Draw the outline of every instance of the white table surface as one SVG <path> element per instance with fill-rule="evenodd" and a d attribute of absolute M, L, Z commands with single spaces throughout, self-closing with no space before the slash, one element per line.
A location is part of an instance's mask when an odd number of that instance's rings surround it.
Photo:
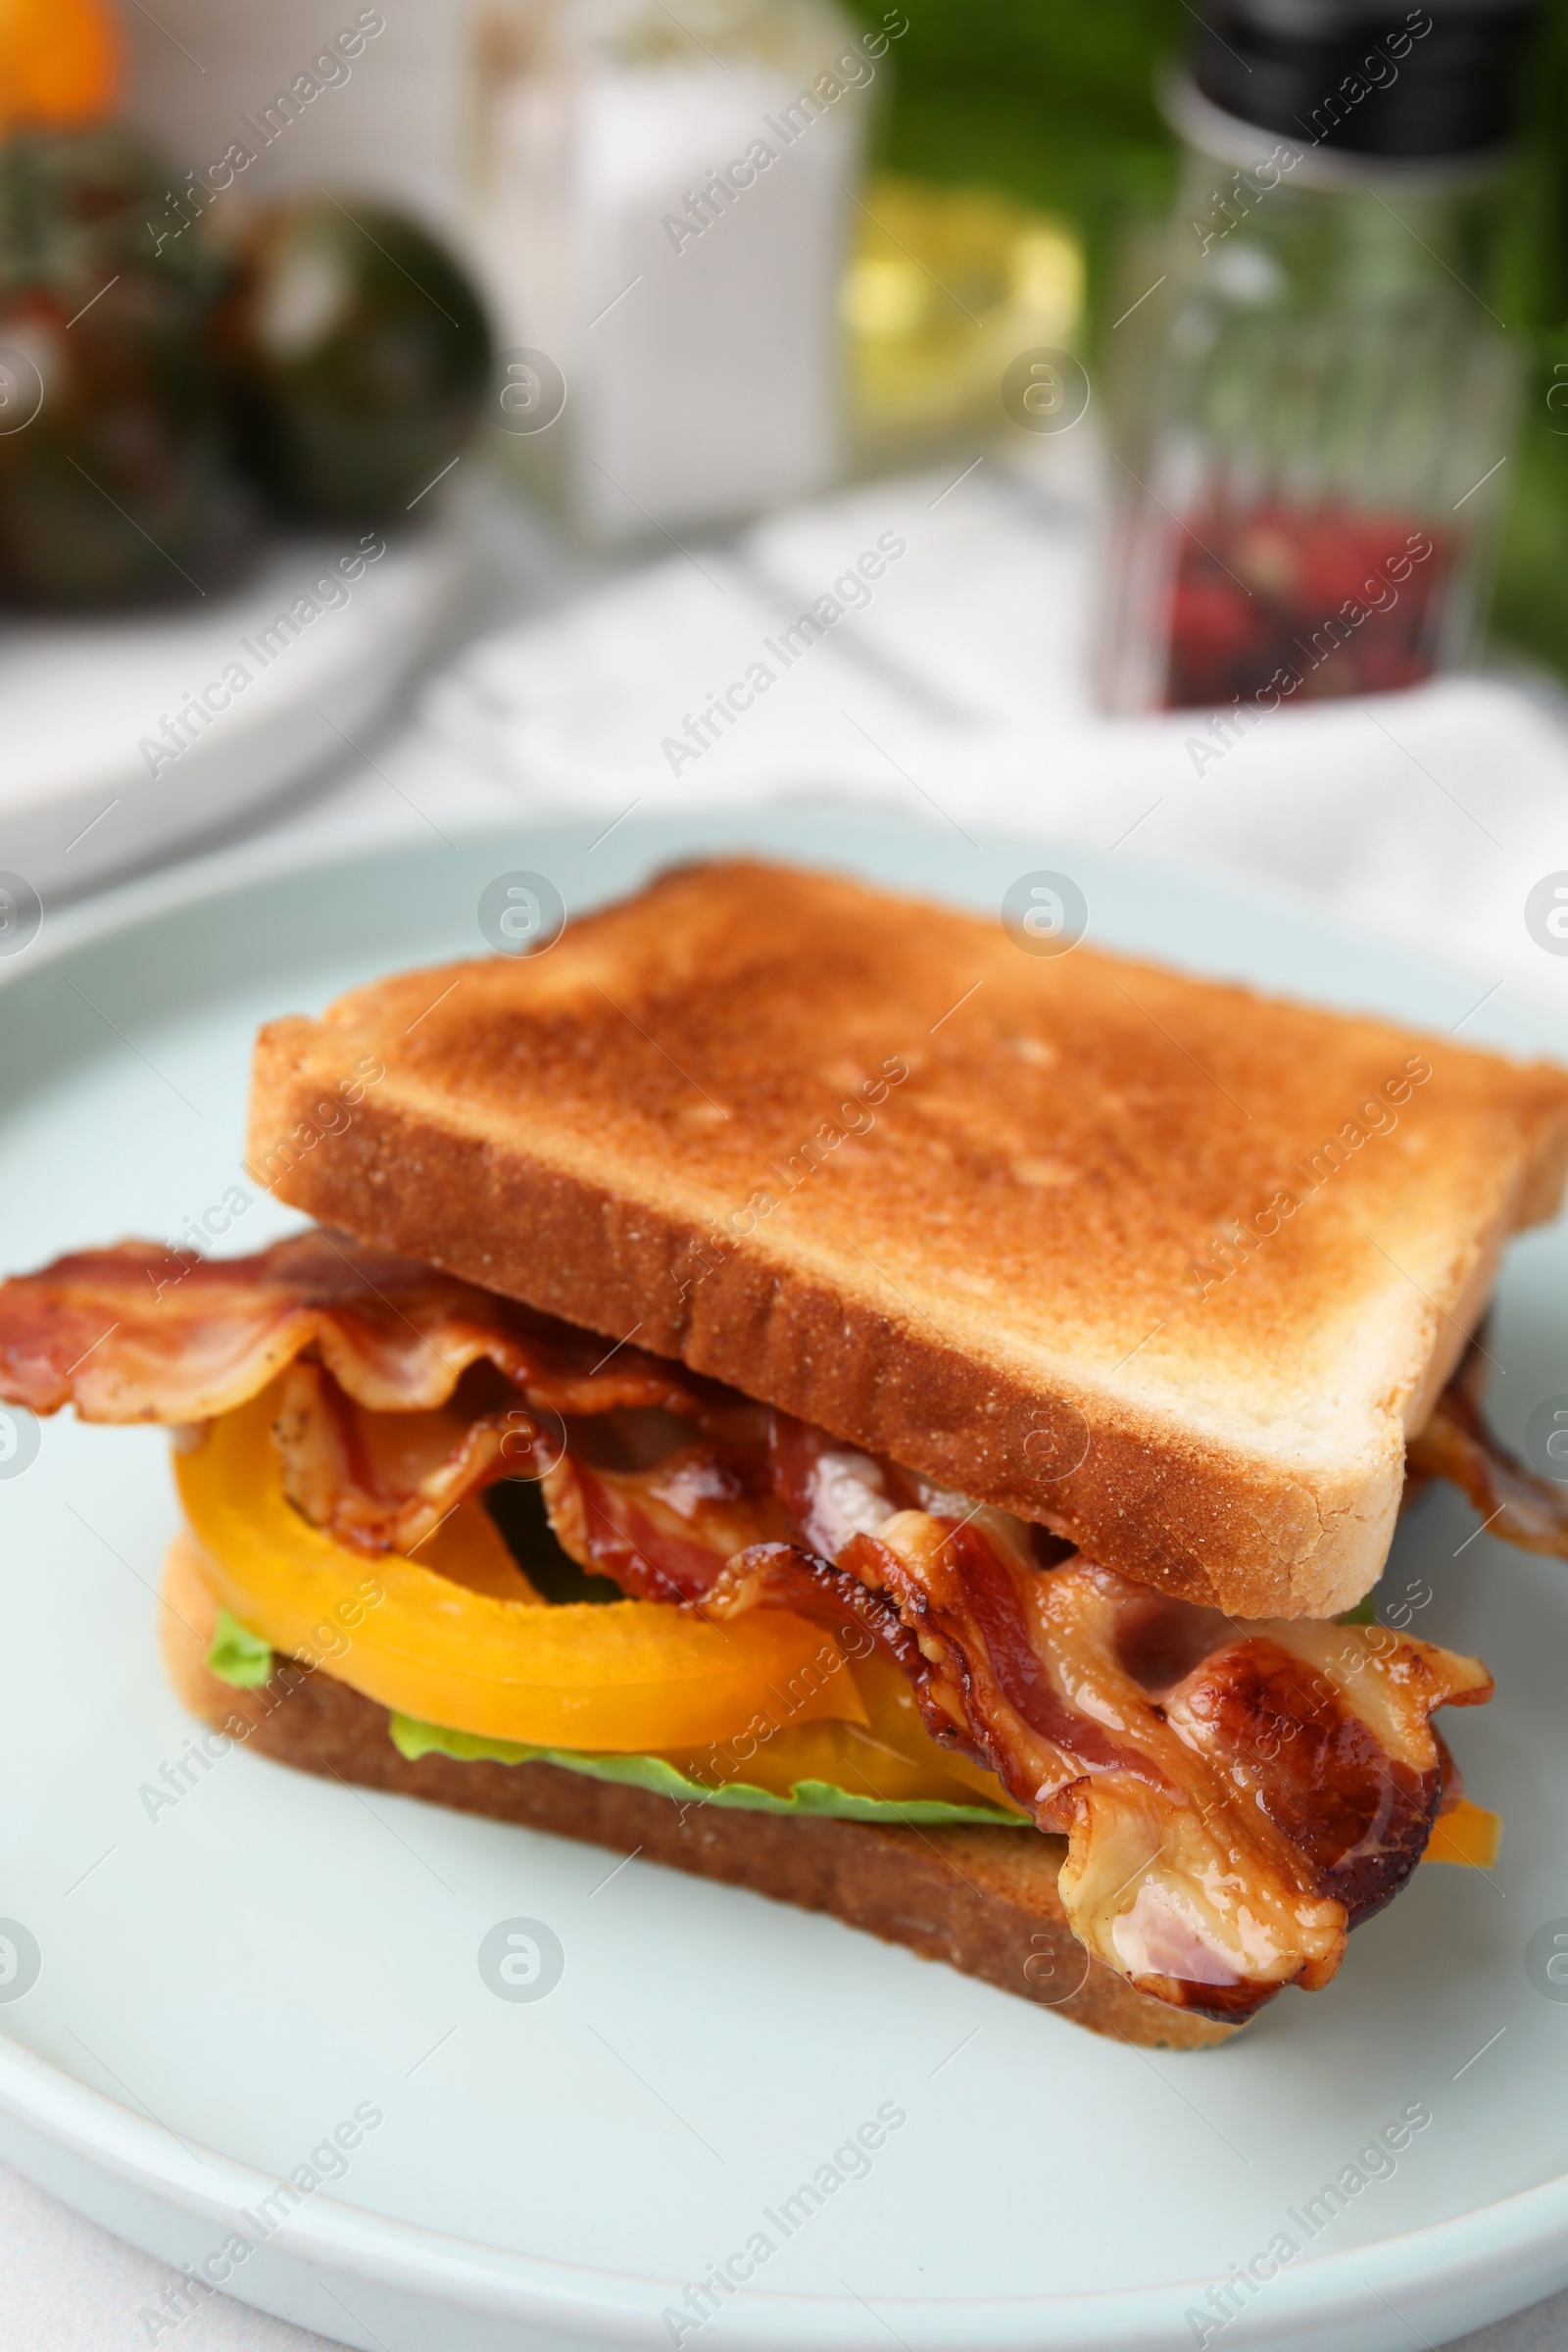
<path fill-rule="evenodd" d="M 175 2337 L 152 2318 L 175 2274 L 83 2219 L 0 2163 L 0 2352 L 123 2352 Z M 381 739 L 334 775 L 263 815 L 226 828 L 227 840 L 324 837 L 346 828 L 380 834 L 411 832 L 437 821 L 517 812 L 517 798 L 507 780 L 473 772 L 431 775 L 416 806 L 403 786 L 423 773 L 396 720 Z M 464 617 L 471 635 L 536 614 L 556 614 L 565 600 L 624 574 L 562 549 L 548 532 L 499 501 L 474 517 L 477 552 Z M 310 2352 L 325 2340 L 217 2294 L 180 2322 L 177 2352 Z M 1568 2352 L 1567 2292 L 1465 2338 L 1458 2352 Z"/>

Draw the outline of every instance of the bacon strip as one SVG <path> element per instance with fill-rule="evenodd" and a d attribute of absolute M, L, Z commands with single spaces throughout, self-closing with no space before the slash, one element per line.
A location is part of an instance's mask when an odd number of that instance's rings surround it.
<path fill-rule="evenodd" d="M 455 1400 L 435 1409 L 389 1414 L 370 1411 L 348 1396 L 321 1365 L 300 1357 L 284 1373 L 272 1438 L 282 1463 L 284 1492 L 305 1517 L 343 1543 L 368 1552 L 412 1552 L 460 1502 L 500 1477 L 527 1474 L 560 1451 L 565 1424 L 527 1408 L 518 1391 L 504 1388 L 512 1403 L 471 1415 Z"/>
<path fill-rule="evenodd" d="M 732 1554 L 758 1543 L 794 1533 L 771 1492 L 765 1455 L 711 1442 L 678 1447 L 655 1467 L 637 1473 L 593 1469 L 573 1450 L 546 1473 L 544 1490 L 553 1531 L 568 1554 L 586 1569 L 612 1578 L 632 1597 L 695 1603 L 707 1593 Z"/>
<path fill-rule="evenodd" d="M 1488 1531 L 1525 1551 L 1568 1558 L 1568 1488 L 1539 1476 L 1509 1452 L 1488 1427 L 1463 1370 L 1441 1396 L 1424 1429 L 1407 1446 L 1407 1465 L 1412 1474 L 1446 1479 L 1462 1491 L 1487 1523 Z"/>
<path fill-rule="evenodd" d="M 0 1284 L 0 1397 L 49 1415 L 70 1402 L 88 1421 L 184 1423 L 229 1411 L 258 1394 L 306 1349 L 314 1350 L 348 1396 L 375 1411 L 426 1411 L 447 1404 L 467 1367 L 485 1358 L 539 1405 L 561 1413 L 604 1411 L 613 1405 L 658 1405 L 704 1424 L 736 1401 L 728 1393 L 674 1364 L 628 1347 L 607 1349 L 604 1341 L 453 1277 L 315 1229 L 245 1259 L 201 1260 L 141 1240 L 63 1258 L 44 1270 Z"/>
<path fill-rule="evenodd" d="M 1392 1898 L 1420 1858 L 1444 1795 L 1444 1757 L 1427 1717 L 1441 1703 L 1477 1703 L 1491 1695 L 1491 1680 L 1477 1663 L 1379 1628 L 1290 1622 L 1238 1626 L 1148 1592 L 1085 1560 L 1040 1575 L 974 1524 L 909 1510 L 850 1541 L 836 1569 L 767 1546 L 734 1561 L 704 1605 L 719 1616 L 769 1603 L 812 1614 L 812 1589 L 852 1571 L 895 1615 L 915 1648 L 900 1653 L 931 1733 L 992 1770 L 1044 1830 L 1066 1833 L 1070 1850 L 1059 1881 L 1071 1925 L 1088 1948 L 1154 1998 L 1238 2023 L 1293 1982 L 1317 1989 L 1338 1970 L 1348 1930 Z"/>

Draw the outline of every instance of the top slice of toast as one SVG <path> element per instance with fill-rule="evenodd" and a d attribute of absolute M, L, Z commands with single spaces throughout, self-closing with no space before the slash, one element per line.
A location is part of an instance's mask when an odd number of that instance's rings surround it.
<path fill-rule="evenodd" d="M 1485 1307 L 1507 1234 L 1555 1213 L 1568 1164 L 1568 1074 L 1093 952 L 1023 953 L 1001 923 L 820 874 L 735 859 L 669 871 L 633 899 L 572 922 L 550 952 L 401 975 L 261 1032 L 254 1069 L 249 1160 L 278 1197 L 348 1232 L 701 1370 L 961 1491 L 1043 1522 L 1138 1580 L 1243 1616 L 1330 1615 L 1357 1599 L 1382 1572 L 1401 1493 L 1404 1435 L 1420 1425 Z"/>

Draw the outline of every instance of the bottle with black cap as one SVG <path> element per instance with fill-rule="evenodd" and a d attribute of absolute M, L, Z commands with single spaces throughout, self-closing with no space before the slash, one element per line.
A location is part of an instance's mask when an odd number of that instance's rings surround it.
<path fill-rule="evenodd" d="M 1180 195 L 1170 231 L 1111 331 L 1113 499 L 1100 639 L 1101 689 L 1111 710 L 1236 707 L 1242 724 L 1292 702 L 1405 688 L 1462 661 L 1473 649 L 1517 405 L 1519 365 L 1490 284 L 1524 45 L 1536 0 L 1433 0 L 1403 9 L 1385 0 L 1210 0 L 1189 63 L 1166 92 L 1166 111 L 1185 142 Z"/>

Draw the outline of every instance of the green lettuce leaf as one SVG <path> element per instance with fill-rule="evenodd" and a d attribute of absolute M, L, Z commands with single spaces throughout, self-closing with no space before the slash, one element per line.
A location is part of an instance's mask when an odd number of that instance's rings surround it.
<path fill-rule="evenodd" d="M 270 1646 L 247 1630 L 224 1609 L 219 1608 L 214 1639 L 206 1659 L 209 1672 L 239 1690 L 262 1688 L 272 1678 L 273 1654 Z"/>
<path fill-rule="evenodd" d="M 799 1816 L 816 1815 L 862 1821 L 946 1826 L 960 1824 L 1032 1828 L 1028 1817 L 979 1802 L 971 1805 L 933 1799 L 888 1800 L 853 1794 L 825 1781 L 805 1780 L 795 1783 L 788 1797 L 739 1782 L 710 1788 L 688 1777 L 665 1759 L 651 1755 L 599 1755 L 520 1744 L 428 1725 L 393 1712 L 389 1727 L 394 1746 L 411 1762 L 432 1752 L 463 1761 L 490 1760 L 513 1765 L 537 1759 L 601 1780 L 631 1785 L 673 1798 L 727 1807 Z"/>
<path fill-rule="evenodd" d="M 854 1794 L 826 1781 L 805 1780 L 795 1783 L 788 1797 L 740 1782 L 709 1788 L 658 1755 L 594 1754 L 522 1744 L 429 1725 L 393 1712 L 388 1723 L 392 1742 L 408 1761 L 435 1752 L 460 1761 L 489 1760 L 513 1765 L 537 1759 L 604 1781 L 632 1785 L 674 1799 L 798 1816 L 810 1815 L 931 1826 L 965 1824 L 1030 1827 L 1027 1817 L 986 1803 L 960 1804 L 935 1799 L 887 1800 Z M 248 1690 L 266 1686 L 273 1673 L 273 1651 L 221 1608 L 207 1660 L 208 1670 L 233 1687 Z"/>

